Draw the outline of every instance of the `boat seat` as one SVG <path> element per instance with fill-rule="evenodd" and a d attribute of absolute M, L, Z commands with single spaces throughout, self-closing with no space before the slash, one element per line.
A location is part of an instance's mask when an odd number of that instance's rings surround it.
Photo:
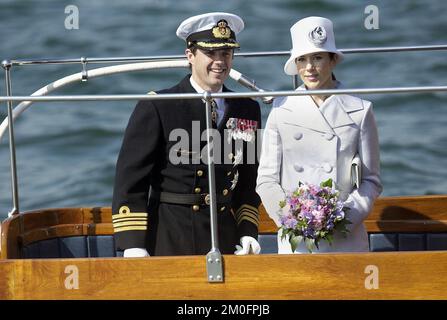
<path fill-rule="evenodd" d="M 76 236 L 48 239 L 35 242 L 23 247 L 22 252 L 22 258 L 71 258 L 94 257 L 114 257 L 119 255 L 115 251 L 114 239 L 112 235 L 98 235 L 96 236 Z"/>
<path fill-rule="evenodd" d="M 122 252 L 115 252 L 115 244 L 113 234 L 111 207 L 88 207 L 86 208 L 59 208 L 31 211 L 6 219 L 1 225 L 0 250 L 0 257 L 5 259 L 36 258 L 50 258 L 113 257 L 122 256 Z M 373 209 L 364 222 L 369 238 L 370 252 L 399 251 L 447 250 L 447 195 L 435 196 L 387 197 L 377 199 Z M 259 230 L 260 234 L 261 254 L 272 254 L 277 253 L 276 226 L 261 205 L 260 210 Z"/>
<path fill-rule="evenodd" d="M 414 251 L 437 250 L 447 250 L 447 233 L 369 233 L 369 243 L 371 252 L 398 251 Z M 278 249 L 277 244 L 277 237 L 274 233 L 267 235 L 260 235 L 259 240 L 262 249 L 261 254 L 276 253 Z"/>
<path fill-rule="evenodd" d="M 58 238 L 43 240 L 25 246 L 22 250 L 22 258 L 71 258 L 94 257 L 119 257 L 123 255 L 122 252 L 116 252 L 113 236 L 109 235 L 99 236 L 78 236 Z M 396 251 L 413 251 L 436 250 L 447 250 L 447 233 L 369 233 L 370 252 Z M 259 241 L 262 249 L 261 254 L 270 254 L 277 253 L 277 238 L 275 234 L 260 234 Z"/>
<path fill-rule="evenodd" d="M 447 233 L 373 233 L 369 234 L 370 250 L 372 252 L 395 251 L 404 251 L 447 250 Z"/>

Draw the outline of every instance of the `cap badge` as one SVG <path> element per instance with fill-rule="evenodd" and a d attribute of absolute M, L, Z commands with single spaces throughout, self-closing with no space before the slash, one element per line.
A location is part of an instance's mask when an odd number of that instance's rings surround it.
<path fill-rule="evenodd" d="M 231 32 L 230 28 L 229 28 L 226 20 L 220 20 L 217 24 L 217 26 L 212 29 L 212 32 L 215 38 L 223 39 L 227 39 L 230 38 L 231 34 Z"/>
<path fill-rule="evenodd" d="M 326 30 L 322 26 L 318 26 L 312 30 L 309 34 L 308 36 L 310 41 L 315 45 L 319 47 L 323 45 L 326 42 L 327 38 Z"/>

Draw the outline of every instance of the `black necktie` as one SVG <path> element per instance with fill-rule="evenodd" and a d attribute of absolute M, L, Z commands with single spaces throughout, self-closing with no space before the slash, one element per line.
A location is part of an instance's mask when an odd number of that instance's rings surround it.
<path fill-rule="evenodd" d="M 211 99 L 211 113 L 212 121 L 214 125 L 217 125 L 217 104 L 215 100 L 213 99 Z"/>

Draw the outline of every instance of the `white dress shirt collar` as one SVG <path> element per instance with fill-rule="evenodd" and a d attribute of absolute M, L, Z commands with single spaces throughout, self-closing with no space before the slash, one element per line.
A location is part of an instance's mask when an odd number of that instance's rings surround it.
<path fill-rule="evenodd" d="M 217 123 L 219 124 L 224 115 L 225 108 L 225 104 L 224 99 L 220 98 L 214 98 L 215 101 L 217 105 Z M 205 90 L 202 88 L 200 86 L 193 78 L 192 75 L 190 78 L 190 82 L 192 86 L 197 92 L 198 93 L 203 93 Z M 223 90 L 223 86 L 219 89 L 218 93 L 221 93 Z"/>
<path fill-rule="evenodd" d="M 202 88 L 200 86 L 193 78 L 191 75 L 190 80 L 190 82 L 193 88 L 199 93 L 203 93 L 205 90 Z M 223 88 L 224 87 L 220 87 L 220 90 L 219 88 L 218 93 L 221 93 Z"/>

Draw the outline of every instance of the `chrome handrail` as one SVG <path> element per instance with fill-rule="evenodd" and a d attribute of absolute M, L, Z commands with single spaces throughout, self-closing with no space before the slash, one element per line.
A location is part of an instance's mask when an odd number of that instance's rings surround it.
<path fill-rule="evenodd" d="M 447 86 L 418 86 L 414 87 L 396 87 L 374 88 L 333 89 L 317 90 L 298 90 L 278 91 L 256 92 L 232 92 L 210 93 L 210 98 L 243 98 L 250 97 L 259 98 L 272 96 L 272 97 L 295 96 L 318 95 L 356 94 L 372 94 L 395 93 L 412 93 L 435 92 L 443 92 L 447 91 Z M 48 102 L 63 101 L 98 101 L 121 100 L 161 100 L 184 99 L 200 99 L 204 96 L 199 93 L 178 93 L 174 94 L 159 94 L 155 95 L 139 94 L 105 95 L 70 95 L 48 96 L 0 96 L 0 102 L 11 101 L 44 101 Z"/>
<path fill-rule="evenodd" d="M 185 59 L 185 54 L 180 55 L 167 55 L 145 56 L 115 57 L 83 57 L 79 58 L 57 59 L 12 59 L 10 61 L 13 66 L 22 66 L 38 64 L 72 64 L 83 63 L 83 62 L 91 64 L 96 63 L 108 63 L 131 62 L 141 62 L 161 60 L 168 60 Z M 359 48 L 351 48 L 340 49 L 338 50 L 345 54 L 366 53 L 389 52 L 420 51 L 430 51 L 447 50 L 447 45 L 423 45 L 421 46 L 407 46 L 381 47 Z M 247 52 L 236 52 L 234 56 L 241 57 L 256 57 L 279 56 L 285 56 L 290 55 L 290 50 L 282 51 L 269 51 Z"/>

